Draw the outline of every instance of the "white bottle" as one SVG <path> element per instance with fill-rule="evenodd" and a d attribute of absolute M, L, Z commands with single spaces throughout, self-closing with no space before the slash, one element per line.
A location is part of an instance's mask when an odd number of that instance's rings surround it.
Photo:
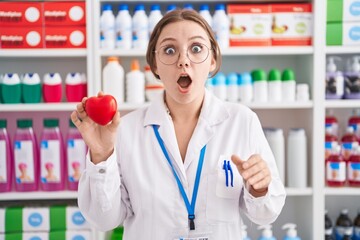
<path fill-rule="evenodd" d="M 128 5 L 126 4 L 120 4 L 118 9 L 119 11 L 117 15 L 115 23 L 116 37 L 116 47 L 122 49 L 131 49 L 132 45 L 132 18 L 129 12 Z"/>
<path fill-rule="evenodd" d="M 164 86 L 162 82 L 154 76 L 154 75 L 151 70 L 149 65 L 146 65 L 144 69 L 145 81 L 145 92 L 146 98 L 148 101 L 152 101 L 156 99 L 159 95 L 163 95 L 164 90 Z"/>
<path fill-rule="evenodd" d="M 211 14 L 210 15 L 209 5 L 205 4 L 202 4 L 199 9 L 199 13 L 207 22 L 210 27 L 211 29 L 213 25 L 213 20 Z"/>
<path fill-rule="evenodd" d="M 132 23 L 133 33 L 133 48 L 138 49 L 146 49 L 148 44 L 149 39 L 149 35 L 148 26 L 149 25 L 148 18 L 146 14 L 144 5 L 143 4 L 140 4 L 136 5 Z"/>
<path fill-rule="evenodd" d="M 226 78 L 227 97 L 227 101 L 233 102 L 237 102 L 238 100 L 238 84 L 237 86 L 238 78 L 237 73 L 233 72 L 234 73 L 229 73 Z"/>
<path fill-rule="evenodd" d="M 220 72 L 218 72 L 213 78 L 212 82 L 213 86 L 214 94 L 220 99 L 225 101 L 227 96 L 226 81 L 226 77 L 224 73 Z"/>
<path fill-rule="evenodd" d="M 301 83 L 303 84 L 297 84 L 296 87 L 296 101 L 303 102 L 309 101 L 310 100 L 309 91 L 309 85 L 305 83 Z"/>
<path fill-rule="evenodd" d="M 268 80 L 268 98 L 269 102 L 281 102 L 282 100 L 282 89 L 281 74 L 279 70 L 277 69 L 271 69 L 269 73 Z"/>
<path fill-rule="evenodd" d="M 283 130 L 279 128 L 265 128 L 264 131 L 266 137 L 275 158 L 276 164 L 278 168 L 280 178 L 283 183 L 285 182 L 285 144 L 284 139 Z"/>
<path fill-rule="evenodd" d="M 241 240 L 250 240 L 250 239 L 247 234 L 247 230 L 246 232 L 247 226 L 243 224 L 242 223 L 240 231 L 241 235 Z"/>
<path fill-rule="evenodd" d="M 294 128 L 289 131 L 287 142 L 287 186 L 297 188 L 307 188 L 307 144 L 305 130 L 301 128 Z"/>
<path fill-rule="evenodd" d="M 103 69 L 103 74 L 102 72 L 103 77 L 102 82 L 103 87 L 103 91 L 105 94 L 109 94 L 114 96 L 117 101 L 118 104 L 124 102 L 124 71 L 123 67 L 119 64 L 119 61 L 117 57 L 109 57 L 107 63 Z"/>
<path fill-rule="evenodd" d="M 258 230 L 263 230 L 260 237 L 259 236 L 258 240 L 277 240 L 275 239 L 277 238 L 273 237 L 272 226 L 270 225 L 262 225 L 257 227 Z"/>
<path fill-rule="evenodd" d="M 229 24 L 229 19 L 225 11 L 225 5 L 223 4 L 217 4 L 215 7 L 215 11 L 213 17 L 213 25 L 212 25 L 214 33 L 215 33 L 216 39 L 221 49 L 224 49 L 229 47 L 229 28 L 230 22 Z"/>
<path fill-rule="evenodd" d="M 288 224 L 284 224 L 282 227 L 283 230 L 287 230 L 287 232 L 284 238 L 282 239 L 287 240 L 301 240 L 297 235 L 296 224 L 290 223 L 286 223 Z"/>
<path fill-rule="evenodd" d="M 267 77 L 265 71 L 261 69 L 257 69 L 252 72 L 253 85 L 254 91 L 254 102 L 267 102 L 268 100 L 268 86 Z"/>
<path fill-rule="evenodd" d="M 251 73 L 245 72 L 238 76 L 238 82 L 239 100 L 242 102 L 248 103 L 252 101 L 253 99 L 253 89 L 252 78 L 250 74 Z"/>
<path fill-rule="evenodd" d="M 140 71 L 139 61 L 137 59 L 133 59 L 131 65 L 131 71 L 126 74 L 126 102 L 129 103 L 140 104 L 145 102 L 145 78 L 144 73 Z"/>
<path fill-rule="evenodd" d="M 158 4 L 154 4 L 151 6 L 151 10 L 149 16 L 149 36 L 151 36 L 153 30 L 156 25 L 162 18 L 163 17 L 161 13 L 160 5 Z"/>
<path fill-rule="evenodd" d="M 296 85 L 295 76 L 294 72 L 290 69 L 285 69 L 282 74 L 282 101 L 286 103 L 295 101 L 296 93 Z"/>
<path fill-rule="evenodd" d="M 103 5 L 103 10 L 100 19 L 100 47 L 106 49 L 114 49 L 115 47 L 115 17 L 112 10 L 112 6 L 108 4 Z"/>

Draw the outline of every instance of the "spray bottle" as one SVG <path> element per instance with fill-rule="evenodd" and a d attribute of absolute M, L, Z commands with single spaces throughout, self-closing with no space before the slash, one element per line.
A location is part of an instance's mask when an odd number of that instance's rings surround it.
<path fill-rule="evenodd" d="M 342 72 L 338 71 L 337 72 L 337 67 L 335 63 L 335 59 L 341 61 L 341 57 L 334 56 L 328 58 L 327 68 L 326 79 L 326 99 L 339 99 L 343 98 L 344 94 L 344 77 Z"/>
<path fill-rule="evenodd" d="M 283 231 L 284 230 L 287 230 L 286 236 L 284 236 L 283 240 L 301 240 L 301 238 L 297 236 L 296 224 L 290 223 L 288 223 L 282 226 Z"/>
<path fill-rule="evenodd" d="M 247 226 L 245 225 L 241 225 L 241 232 L 242 240 L 251 240 L 247 235 L 247 230 L 246 232 Z"/>
<path fill-rule="evenodd" d="M 345 98 L 348 99 L 360 99 L 360 86 L 358 83 L 360 80 L 360 56 L 354 56 L 348 60 L 347 63 L 347 70 L 345 74 Z"/>
<path fill-rule="evenodd" d="M 257 239 L 259 240 L 277 240 L 275 239 L 277 238 L 273 237 L 272 226 L 270 225 L 263 225 L 258 227 L 259 230 L 263 230 L 261 235 L 262 236 Z"/>

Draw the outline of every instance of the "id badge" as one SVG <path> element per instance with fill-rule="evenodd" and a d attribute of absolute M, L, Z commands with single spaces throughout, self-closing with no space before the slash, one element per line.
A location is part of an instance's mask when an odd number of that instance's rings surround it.
<path fill-rule="evenodd" d="M 211 238 L 212 234 L 211 226 L 209 225 L 200 226 L 202 225 L 196 225 L 196 221 L 195 223 L 195 227 L 196 226 L 195 230 L 189 230 L 189 228 L 184 228 L 174 229 L 173 234 L 173 236 L 169 239 L 178 240 L 214 240 Z"/>

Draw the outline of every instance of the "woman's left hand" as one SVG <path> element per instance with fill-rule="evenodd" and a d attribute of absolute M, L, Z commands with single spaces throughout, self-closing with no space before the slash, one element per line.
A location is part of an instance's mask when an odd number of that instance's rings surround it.
<path fill-rule="evenodd" d="M 232 155 L 231 160 L 236 165 L 239 172 L 242 177 L 245 181 L 246 187 L 252 196 L 257 197 L 265 196 L 268 190 L 268 187 L 271 181 L 271 174 L 266 162 L 262 158 L 259 154 L 255 154 L 250 156 L 249 160 L 243 160 L 239 157 L 235 155 Z"/>

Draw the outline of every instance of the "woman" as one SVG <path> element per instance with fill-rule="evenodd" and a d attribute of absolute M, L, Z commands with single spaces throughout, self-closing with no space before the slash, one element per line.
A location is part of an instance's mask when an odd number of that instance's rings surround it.
<path fill-rule="evenodd" d="M 241 239 L 240 232 L 242 221 L 239 213 L 244 213 L 253 222 L 259 224 L 268 224 L 274 221 L 280 213 L 285 201 L 285 189 L 279 178 L 275 161 L 264 135 L 259 120 L 254 112 L 242 105 L 222 102 L 205 90 L 205 82 L 210 74 L 215 75 L 221 64 L 219 47 L 210 28 L 204 19 L 192 10 L 176 10 L 165 15 L 155 28 L 151 36 L 146 57 L 153 73 L 163 82 L 165 89 L 164 95 L 148 107 L 131 112 L 120 120 L 119 112 L 115 115 L 112 122 L 105 126 L 97 125 L 89 119 L 84 109 L 86 98 L 79 104 L 71 116 L 74 123 L 80 131 L 89 148 L 86 170 L 82 174 L 79 186 L 78 204 L 85 218 L 100 230 L 109 230 L 124 224 L 124 239 L 224 239 L 234 240 Z"/>

